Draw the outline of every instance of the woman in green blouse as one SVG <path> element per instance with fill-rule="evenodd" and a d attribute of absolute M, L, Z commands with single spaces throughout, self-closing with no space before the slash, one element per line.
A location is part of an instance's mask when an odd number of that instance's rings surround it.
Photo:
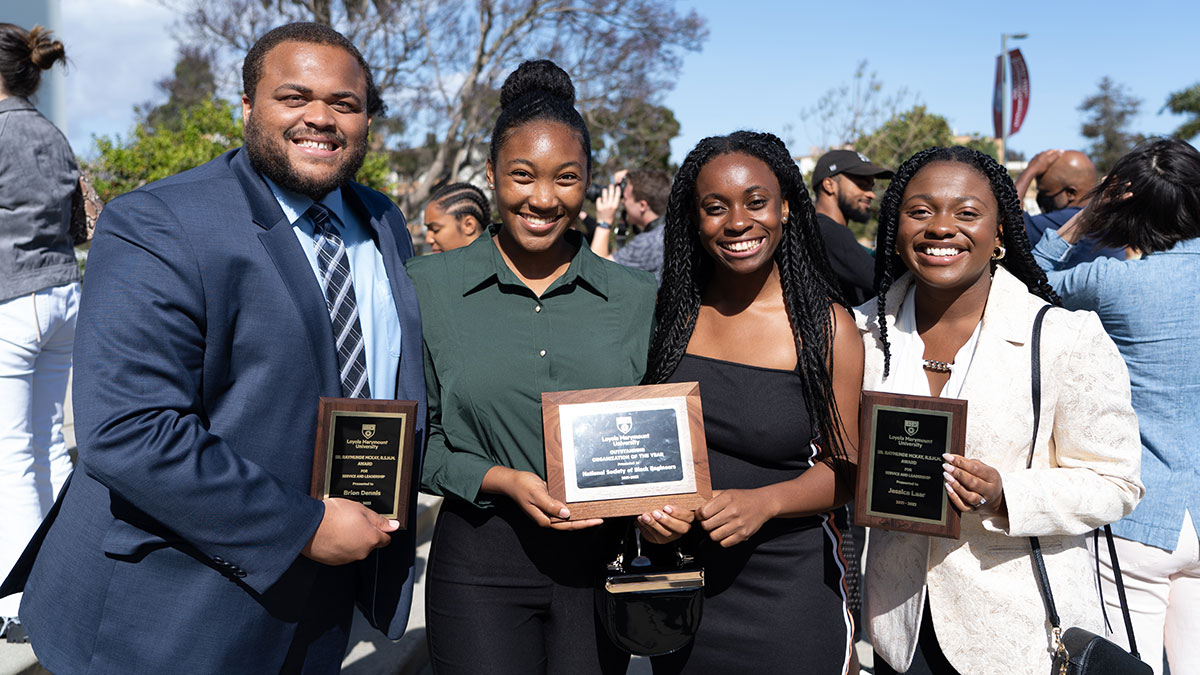
<path fill-rule="evenodd" d="M 566 506 L 548 495 L 545 479 L 540 398 L 542 392 L 639 384 L 644 374 L 657 284 L 651 275 L 597 258 L 570 225 L 579 215 L 591 171 L 590 139 L 585 123 L 574 107 L 574 89 L 566 73 L 549 61 L 525 62 L 505 81 L 486 174 L 495 195 L 502 222 L 465 248 L 410 261 L 409 272 L 417 289 L 422 313 L 430 420 L 421 489 L 445 497 L 434 535 L 428 568 L 426 609 L 432 660 L 435 673 L 624 673 L 628 657 L 611 645 L 596 624 L 593 603 L 594 576 L 612 552 L 600 520 L 570 520 Z"/>

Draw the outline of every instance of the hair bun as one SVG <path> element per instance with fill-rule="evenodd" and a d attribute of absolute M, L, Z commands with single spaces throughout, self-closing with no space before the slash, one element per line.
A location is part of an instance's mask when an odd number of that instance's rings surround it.
<path fill-rule="evenodd" d="M 575 102 L 575 90 L 569 75 L 551 60 L 524 61 L 518 68 L 507 77 L 501 89 L 500 98 L 501 107 L 507 107 L 512 103 L 526 95 L 535 92 L 543 92 L 553 97 L 564 100 L 567 104 L 573 106 Z"/>
<path fill-rule="evenodd" d="M 58 61 L 65 60 L 65 52 L 63 44 L 59 41 L 54 39 L 50 30 L 42 26 L 35 26 L 28 34 L 27 42 L 30 52 L 30 61 L 38 68 L 44 70 L 51 68 Z"/>

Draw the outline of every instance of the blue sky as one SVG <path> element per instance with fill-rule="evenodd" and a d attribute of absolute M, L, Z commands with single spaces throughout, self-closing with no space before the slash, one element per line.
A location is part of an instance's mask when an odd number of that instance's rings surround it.
<path fill-rule="evenodd" d="M 1169 93 L 1200 81 L 1200 3 L 1187 1 L 1123 3 L 1109 1 L 975 2 L 807 2 L 772 0 L 681 0 L 680 8 L 694 8 L 708 19 L 710 36 L 700 53 L 686 53 L 677 87 L 664 98 L 683 126 L 671 149 L 677 162 L 702 137 L 744 127 L 772 131 L 790 140 L 796 155 L 822 142 L 815 125 L 803 123 L 800 113 L 831 88 L 850 81 L 859 60 L 867 60 L 889 94 L 904 86 L 960 133 L 990 132 L 992 81 L 1001 32 L 1030 34 L 1019 44 L 1030 68 L 1031 104 L 1023 129 L 1010 139 L 1010 147 L 1030 155 L 1048 147 L 1084 147 L 1077 107 L 1106 74 L 1144 101 L 1133 128 L 1146 133 L 1167 133 L 1181 120 L 1158 112 Z M 89 155 L 94 134 L 127 133 L 134 123 L 133 105 L 160 97 L 153 83 L 169 74 L 175 62 L 175 45 L 168 29 L 174 14 L 150 0 L 62 0 L 62 37 L 73 65 L 67 74 L 68 137 L 78 153 Z"/>

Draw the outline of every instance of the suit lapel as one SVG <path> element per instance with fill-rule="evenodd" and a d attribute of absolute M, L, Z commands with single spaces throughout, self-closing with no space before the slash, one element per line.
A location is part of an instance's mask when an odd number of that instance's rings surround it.
<path fill-rule="evenodd" d="M 307 338 L 319 380 L 319 390 L 322 396 L 341 396 L 341 387 L 336 360 L 336 350 L 324 296 L 291 226 L 270 189 L 249 163 L 248 156 L 243 148 L 232 158 L 230 165 L 242 186 L 250 208 L 253 222 L 262 229 L 259 238 L 281 277 L 301 318 L 301 326 Z"/>

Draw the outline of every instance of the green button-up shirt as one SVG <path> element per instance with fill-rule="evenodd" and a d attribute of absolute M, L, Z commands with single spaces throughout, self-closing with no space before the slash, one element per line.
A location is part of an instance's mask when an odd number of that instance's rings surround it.
<path fill-rule="evenodd" d="M 568 231 L 568 241 L 579 248 L 567 269 L 539 298 L 507 267 L 492 237 L 487 235 L 460 249 L 409 260 L 407 269 L 416 289 L 422 316 L 425 368 L 430 419 L 421 486 L 426 493 L 458 497 L 486 507 L 491 499 L 478 493 L 485 473 L 496 464 L 545 476 L 541 402 L 542 392 L 635 385 L 643 378 L 652 326 L 656 286 L 653 275 L 606 261 L 595 255 L 575 231 Z"/>

